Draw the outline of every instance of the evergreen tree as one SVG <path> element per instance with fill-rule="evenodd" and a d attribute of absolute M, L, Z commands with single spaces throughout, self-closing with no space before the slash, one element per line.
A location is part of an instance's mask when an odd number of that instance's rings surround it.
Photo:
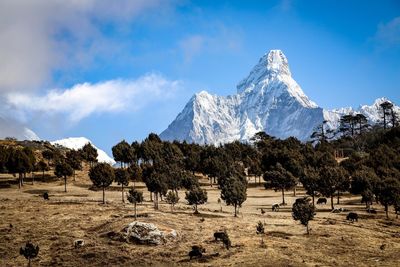
<path fill-rule="evenodd" d="M 193 213 L 197 214 L 199 213 L 198 210 L 197 206 L 203 204 L 207 202 L 207 191 L 202 189 L 199 187 L 198 187 L 186 192 L 186 193 L 185 199 L 187 200 L 189 205 L 193 205 L 195 209 L 195 212 Z"/>
<path fill-rule="evenodd" d="M 318 190 L 320 175 L 319 171 L 316 169 L 312 167 L 308 166 L 305 170 L 303 176 L 301 176 L 300 180 L 302 184 L 306 191 L 306 193 L 312 197 L 312 205 L 315 206 L 315 195 Z"/>
<path fill-rule="evenodd" d="M 394 178 L 385 178 L 387 179 L 381 181 L 377 186 L 378 187 L 376 192 L 377 192 L 376 196 L 378 201 L 379 202 L 385 207 L 386 217 L 389 218 L 389 216 L 388 212 L 389 206 L 394 205 L 397 203 L 400 198 L 400 182 L 398 179 Z"/>
<path fill-rule="evenodd" d="M 232 176 L 224 180 L 224 182 L 220 185 L 221 189 L 221 198 L 225 201 L 228 206 L 230 205 L 234 206 L 234 216 L 237 217 L 237 207 L 241 207 L 242 203 L 246 200 L 247 196 L 247 182 L 245 178 L 246 177 L 242 177 Z"/>
<path fill-rule="evenodd" d="M 328 166 L 326 167 L 322 167 L 319 172 L 320 178 L 318 181 L 318 191 L 323 195 L 326 197 L 330 197 L 331 199 L 331 205 L 332 211 L 334 208 L 333 198 L 335 193 L 335 192 L 341 189 L 345 179 L 347 179 L 344 170 L 340 167 L 332 167 Z"/>
<path fill-rule="evenodd" d="M 42 160 L 38 162 L 37 165 L 37 169 L 42 172 L 42 180 L 44 180 L 44 175 L 45 171 L 48 171 L 49 169 L 48 165 L 47 164 L 45 161 Z"/>
<path fill-rule="evenodd" d="M 90 178 L 93 184 L 97 187 L 102 188 L 103 192 L 103 204 L 105 204 L 105 188 L 106 188 L 111 185 L 115 178 L 113 169 L 109 164 L 105 163 L 100 163 L 90 168 L 89 175 Z"/>
<path fill-rule="evenodd" d="M 69 150 L 66 154 L 66 160 L 68 164 L 72 167 L 73 171 L 74 181 L 76 177 L 76 175 L 75 171 L 77 170 L 81 170 L 82 168 L 81 163 L 82 161 L 81 152 L 76 150 Z"/>
<path fill-rule="evenodd" d="M 73 170 L 71 166 L 64 160 L 64 161 L 59 160 L 56 164 L 54 174 L 59 178 L 64 178 L 65 192 L 67 192 L 67 177 L 73 175 Z"/>
<path fill-rule="evenodd" d="M 23 256 L 28 260 L 28 267 L 32 266 L 31 265 L 31 260 L 37 256 L 39 252 L 39 247 L 38 245 L 36 246 L 29 241 L 28 241 L 25 246 L 26 247 L 21 247 L 19 253 Z"/>
<path fill-rule="evenodd" d="M 134 204 L 134 211 L 135 221 L 137 218 L 137 204 L 143 202 L 143 193 L 134 189 L 135 188 L 131 188 L 128 192 L 128 194 L 127 198 L 129 202 Z"/>
<path fill-rule="evenodd" d="M 315 213 L 315 209 L 311 202 L 310 204 L 310 198 L 298 198 L 300 199 L 296 199 L 295 203 L 293 204 L 292 211 L 292 215 L 294 220 L 298 220 L 305 226 L 307 230 L 307 234 L 309 234 L 309 221 L 314 219 Z"/>
<path fill-rule="evenodd" d="M 277 163 L 275 167 L 270 171 L 265 172 L 263 177 L 266 182 L 265 184 L 265 188 L 267 189 L 271 188 L 275 190 L 281 190 L 282 194 L 282 204 L 285 205 L 285 201 L 284 192 L 286 190 L 292 189 L 296 184 L 296 180 L 294 176 L 290 172 L 283 168 L 281 164 Z"/>
<path fill-rule="evenodd" d="M 121 186 L 122 202 L 125 203 L 124 194 L 124 186 L 128 186 L 129 184 L 129 175 L 127 170 L 119 168 L 120 169 L 114 169 L 115 183 L 116 181 L 118 185 L 122 185 Z"/>
<path fill-rule="evenodd" d="M 166 194 L 166 198 L 165 199 L 167 203 L 171 205 L 171 212 L 173 212 L 174 208 L 174 206 L 177 202 L 178 204 L 179 199 L 178 194 L 175 192 L 171 190 Z"/>
<path fill-rule="evenodd" d="M 96 149 L 89 143 L 88 143 L 84 145 L 81 150 L 80 149 L 82 155 L 81 155 L 83 159 L 90 163 L 90 166 L 93 167 L 93 163 L 97 162 L 97 158 L 98 154 Z"/>

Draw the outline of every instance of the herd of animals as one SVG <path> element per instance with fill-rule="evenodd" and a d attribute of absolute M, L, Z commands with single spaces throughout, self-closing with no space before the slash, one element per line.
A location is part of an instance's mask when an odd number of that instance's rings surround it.
<path fill-rule="evenodd" d="M 214 233 L 214 238 L 216 242 L 221 241 L 226 249 L 230 250 L 229 249 L 231 246 L 231 242 L 229 238 L 228 234 L 225 230 L 223 231 L 218 231 Z M 194 245 L 188 255 L 191 261 L 194 258 L 201 258 L 206 251 L 205 248 L 200 245 Z M 353 222 L 356 221 L 358 222 L 358 214 L 354 212 L 349 212 L 345 219 Z M 273 212 L 277 212 L 280 210 L 281 204 L 276 203 L 271 206 Z M 319 205 L 323 205 L 327 204 L 327 198 L 318 198 L 317 203 Z M 77 240 L 74 244 L 75 248 L 83 246 L 83 240 Z M 332 210 L 333 213 L 341 212 L 346 211 L 342 208 Z M 46 191 L 43 195 L 44 200 L 49 200 L 49 196 Z M 266 210 L 263 208 L 261 208 L 261 214 L 265 214 Z"/>

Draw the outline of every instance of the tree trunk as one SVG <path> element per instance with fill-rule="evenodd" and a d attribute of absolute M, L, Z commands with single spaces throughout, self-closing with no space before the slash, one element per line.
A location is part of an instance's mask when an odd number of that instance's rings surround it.
<path fill-rule="evenodd" d="M 23 173 L 22 183 L 22 187 L 24 184 L 24 179 L 26 179 L 26 173 Z"/>
<path fill-rule="evenodd" d="M 32 266 L 31 265 L 31 258 L 29 258 L 28 261 L 28 267 Z"/>
<path fill-rule="evenodd" d="M 21 179 L 21 173 L 19 173 L 18 176 L 18 180 L 19 190 L 21 187 L 21 181 L 22 177 Z"/>
<path fill-rule="evenodd" d="M 282 204 L 285 205 L 286 204 L 285 201 L 284 193 L 284 189 L 282 189 Z"/>
<path fill-rule="evenodd" d="M 105 188 L 103 185 L 103 204 L 105 204 Z"/>
<path fill-rule="evenodd" d="M 138 203 L 134 202 L 134 217 L 136 221 L 137 219 L 137 204 Z"/>
<path fill-rule="evenodd" d="M 307 234 L 308 236 L 309 234 L 309 227 L 308 222 L 306 226 Z"/>
<path fill-rule="evenodd" d="M 199 213 L 197 208 L 197 204 L 195 204 L 195 214 L 198 214 Z"/>
<path fill-rule="evenodd" d="M 122 182 L 122 202 L 125 203 L 124 196 L 124 186 Z"/>
<path fill-rule="evenodd" d="M 294 186 L 293 196 L 296 197 L 296 186 Z"/>
<path fill-rule="evenodd" d="M 74 177 L 73 181 L 76 181 L 76 173 L 74 168 L 73 171 L 73 177 Z"/>
<path fill-rule="evenodd" d="M 150 201 L 153 202 L 153 194 L 154 193 L 150 192 Z"/>
<path fill-rule="evenodd" d="M 385 208 L 386 218 L 389 219 L 388 209 L 388 205 L 386 203 Z"/>
<path fill-rule="evenodd" d="M 337 204 L 340 204 L 340 192 L 338 189 L 337 196 Z"/>
<path fill-rule="evenodd" d="M 312 198 L 312 202 L 314 208 L 315 206 L 315 195 L 313 191 Z"/>
<path fill-rule="evenodd" d="M 237 217 L 237 206 L 235 203 L 234 208 L 234 216 Z"/>
<path fill-rule="evenodd" d="M 332 194 L 331 197 L 331 209 L 334 210 L 333 196 Z"/>
<path fill-rule="evenodd" d="M 65 192 L 67 192 L 67 186 L 66 188 L 67 184 L 67 178 L 68 177 L 64 176 L 65 188 Z"/>
<path fill-rule="evenodd" d="M 154 207 L 157 211 L 158 209 L 158 193 L 155 193 L 154 203 Z"/>
<path fill-rule="evenodd" d="M 32 185 L 34 185 L 34 173 L 32 171 L 31 175 L 32 181 Z"/>

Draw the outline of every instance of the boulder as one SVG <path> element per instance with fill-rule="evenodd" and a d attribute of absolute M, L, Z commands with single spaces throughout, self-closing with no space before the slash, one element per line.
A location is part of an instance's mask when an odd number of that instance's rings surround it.
<path fill-rule="evenodd" d="M 175 230 L 171 229 L 167 231 L 163 231 L 159 230 L 157 226 L 151 223 L 147 223 L 135 221 L 131 223 L 124 229 L 126 232 L 126 240 L 129 242 L 133 242 L 141 244 L 148 244 L 159 245 L 165 243 L 169 239 L 174 239 L 178 236 Z"/>

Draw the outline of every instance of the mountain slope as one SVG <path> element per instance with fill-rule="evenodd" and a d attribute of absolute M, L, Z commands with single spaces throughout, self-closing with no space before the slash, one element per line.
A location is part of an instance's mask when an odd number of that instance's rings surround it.
<path fill-rule="evenodd" d="M 310 136 L 316 127 L 326 120 L 329 129 L 338 129 L 340 117 L 345 114 L 356 113 L 361 113 L 366 116 L 370 124 L 374 124 L 380 121 L 380 104 L 388 99 L 383 98 L 377 99 L 372 106 L 363 105 L 356 109 L 350 107 L 331 110 L 325 110 L 319 107 L 305 95 L 302 89 L 292 77 L 287 59 L 281 50 L 272 50 L 265 54 L 253 68 L 247 77 L 237 84 L 237 94 L 225 97 L 210 94 L 205 91 L 195 94 L 186 105 L 183 110 L 160 136 L 164 140 L 176 140 L 192 142 L 202 144 L 220 144 L 236 140 L 247 141 L 257 132 L 262 131 L 279 138 L 285 138 L 293 136 L 303 141 L 309 140 Z M 399 106 L 394 109 L 400 112 Z"/>
<path fill-rule="evenodd" d="M 323 120 L 323 111 L 313 102 L 309 100 L 300 87 L 292 77 L 286 56 L 279 50 L 273 50 L 264 55 L 246 78 L 237 85 L 237 94 L 225 97 L 213 95 L 203 91 L 193 97 L 178 116 L 160 136 L 164 140 L 183 140 L 203 144 L 216 144 L 229 142 L 235 140 L 247 140 L 259 131 L 265 131 L 269 134 L 281 138 L 295 136 L 301 140 L 306 140 L 310 135 L 314 127 Z"/>
<path fill-rule="evenodd" d="M 88 139 L 84 137 L 70 137 L 72 138 L 68 138 L 54 141 L 51 142 L 52 145 L 58 145 L 63 146 L 67 148 L 77 150 L 81 148 L 88 143 L 89 143 L 97 150 L 98 156 L 97 158 L 99 162 L 104 162 L 113 165 L 116 163 L 113 158 L 109 157 L 106 152 L 98 148 Z"/>
<path fill-rule="evenodd" d="M 3 139 L 8 137 L 12 137 L 17 139 L 18 140 L 40 140 L 40 138 L 33 131 L 21 124 L 13 120 L 5 119 L 7 118 L 0 117 L 0 139 Z"/>

